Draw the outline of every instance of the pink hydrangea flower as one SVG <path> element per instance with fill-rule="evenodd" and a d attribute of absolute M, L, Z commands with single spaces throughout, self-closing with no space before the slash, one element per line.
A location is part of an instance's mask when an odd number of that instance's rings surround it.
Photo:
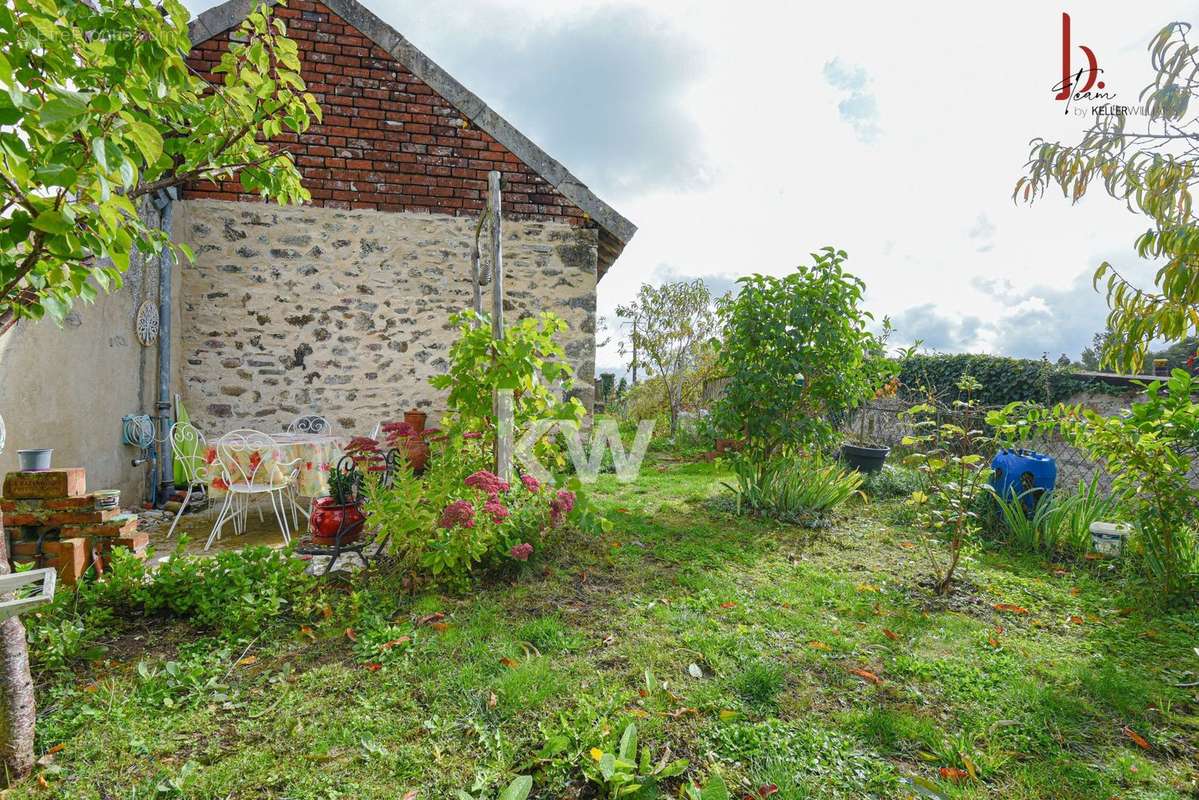
<path fill-rule="evenodd" d="M 510 515 L 509 509 L 502 505 L 497 498 L 493 497 L 484 504 L 483 508 L 484 512 L 490 514 L 493 521 L 498 524 Z"/>
<path fill-rule="evenodd" d="M 530 492 L 537 492 L 540 488 L 540 483 L 536 477 L 527 474 L 521 476 L 521 480 L 526 489 Z"/>
<path fill-rule="evenodd" d="M 557 505 L 562 513 L 568 513 L 573 510 L 576 499 L 574 493 L 566 489 L 558 490 L 556 497 L 552 503 Z"/>
<path fill-rule="evenodd" d="M 575 499 L 574 493 L 568 490 L 562 489 L 557 494 L 550 504 L 550 512 L 551 524 L 556 527 L 560 525 L 565 515 L 569 513 L 574 507 Z"/>
<path fill-rule="evenodd" d="M 447 505 L 441 515 L 439 523 L 442 528 L 449 529 L 459 526 L 470 528 L 474 527 L 475 517 L 475 510 L 472 504 L 465 500 L 457 500 Z"/>
<path fill-rule="evenodd" d="M 509 484 L 501 480 L 494 473 L 484 470 L 480 470 L 465 478 L 465 485 L 482 490 L 494 499 L 499 493 L 507 492 L 510 488 Z"/>
<path fill-rule="evenodd" d="M 533 546 L 529 543 L 525 542 L 514 546 L 510 550 L 510 555 L 514 558 L 521 561 L 526 561 L 533 552 Z"/>

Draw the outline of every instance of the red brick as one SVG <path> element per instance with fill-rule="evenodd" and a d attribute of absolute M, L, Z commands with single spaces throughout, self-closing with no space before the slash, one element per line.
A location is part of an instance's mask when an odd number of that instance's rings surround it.
<path fill-rule="evenodd" d="M 5 476 L 3 494 L 6 499 L 22 499 L 33 498 L 42 499 L 76 497 L 86 495 L 86 478 L 84 469 L 76 467 L 50 470 L 42 472 L 10 472 Z"/>
<path fill-rule="evenodd" d="M 325 111 L 325 119 L 303 135 L 281 134 L 276 142 L 303 143 L 291 149 L 314 204 L 338 208 L 357 207 L 474 215 L 481 208 L 489 169 L 502 168 L 506 190 L 520 195 L 518 217 L 581 224 L 585 215 L 489 135 L 465 122 L 458 110 L 319 1 L 295 0 L 275 10 L 298 43 L 302 74 Z M 217 184 L 197 183 L 187 187 L 187 197 L 220 200 L 257 200 L 233 180 Z M 194 47 L 188 62 L 197 70 L 208 74 L 229 45 L 229 31 Z M 383 181 L 378 178 L 382 172 L 394 177 Z"/>

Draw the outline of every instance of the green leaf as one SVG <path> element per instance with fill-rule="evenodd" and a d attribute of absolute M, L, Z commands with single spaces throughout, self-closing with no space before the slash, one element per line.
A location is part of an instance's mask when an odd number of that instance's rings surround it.
<path fill-rule="evenodd" d="M 87 96 L 74 92 L 62 92 L 42 105 L 39 119 L 42 125 L 53 128 L 69 130 L 80 124 L 87 113 Z"/>
<path fill-rule="evenodd" d="M 160 132 L 151 125 L 137 120 L 129 121 L 129 127 L 127 133 L 142 154 L 147 165 L 153 164 L 161 156 L 163 148 L 163 140 Z"/>
<path fill-rule="evenodd" d="M 34 229 L 47 233 L 58 235 L 65 234 L 73 228 L 73 224 L 58 210 L 50 209 L 40 213 L 33 221 L 32 225 Z"/>
<path fill-rule="evenodd" d="M 635 723 L 629 723 L 626 727 L 621 737 L 618 754 L 620 758 L 627 761 L 631 761 L 636 758 L 637 736 L 637 729 Z"/>
<path fill-rule="evenodd" d="M 527 775 L 522 775 L 516 777 L 504 790 L 500 795 L 498 800 L 526 800 L 531 791 L 533 785 L 533 781 L 531 777 Z"/>

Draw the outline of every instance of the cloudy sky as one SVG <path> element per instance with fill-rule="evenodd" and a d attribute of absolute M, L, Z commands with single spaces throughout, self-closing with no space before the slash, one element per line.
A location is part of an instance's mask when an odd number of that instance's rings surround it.
<path fill-rule="evenodd" d="M 373 10 L 564 164 L 641 229 L 599 288 L 599 313 L 609 315 L 645 282 L 702 276 L 720 290 L 748 272 L 783 274 L 828 243 L 848 251 L 850 268 L 868 283 L 868 308 L 895 321 L 900 337 L 943 351 L 985 351 L 1032 357 L 1077 353 L 1103 325 L 1105 302 L 1090 287 L 1090 275 L 1104 259 L 1133 274 L 1150 274 L 1130 248 L 1145 222 L 1100 193 L 1075 206 L 1053 196 L 1032 207 L 1014 205 L 1010 197 L 1034 136 L 1073 141 L 1088 124 L 1052 99 L 1061 72 L 1061 11 L 1071 12 L 1076 63 L 1083 43 L 1096 53 L 1108 90 L 1130 105 L 1150 76 L 1146 44 L 1166 22 L 1193 18 L 1189 4 L 1171 2 L 1056 4 L 869 3 L 821 4 L 818 10 L 795 2 L 647 0 L 640 2 L 473 0 L 446 3 L 365 0 Z M 611 344 L 596 359 L 602 367 L 621 363 Z M 213 4 L 192 1 L 193 12 Z"/>

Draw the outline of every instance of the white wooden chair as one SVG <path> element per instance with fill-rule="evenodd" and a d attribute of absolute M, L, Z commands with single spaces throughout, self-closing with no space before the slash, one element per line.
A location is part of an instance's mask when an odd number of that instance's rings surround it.
<path fill-rule="evenodd" d="M 298 458 L 287 463 L 281 460 L 278 444 L 267 434 L 249 429 L 241 429 L 226 434 L 216 443 L 216 457 L 212 466 L 220 470 L 225 498 L 205 548 L 209 548 L 219 538 L 224 525 L 232 519 L 236 534 L 244 533 L 250 502 L 255 495 L 268 495 L 285 544 L 290 543 L 291 535 L 286 507 L 290 489 L 298 476 Z M 259 519 L 263 519 L 262 511 L 259 507 Z"/>
<path fill-rule="evenodd" d="M 205 492 L 214 473 L 215 464 L 211 466 L 206 462 L 207 444 L 202 433 L 189 422 L 177 422 L 171 426 L 169 436 L 174 462 L 181 465 L 187 482 L 187 490 L 179 510 L 176 514 L 166 537 L 171 538 L 180 518 L 184 512 L 198 485 L 205 485 Z"/>
<path fill-rule="evenodd" d="M 299 416 L 288 425 L 286 432 L 291 433 L 327 434 L 332 433 L 333 427 L 329 420 L 323 416 L 315 414 Z"/>

